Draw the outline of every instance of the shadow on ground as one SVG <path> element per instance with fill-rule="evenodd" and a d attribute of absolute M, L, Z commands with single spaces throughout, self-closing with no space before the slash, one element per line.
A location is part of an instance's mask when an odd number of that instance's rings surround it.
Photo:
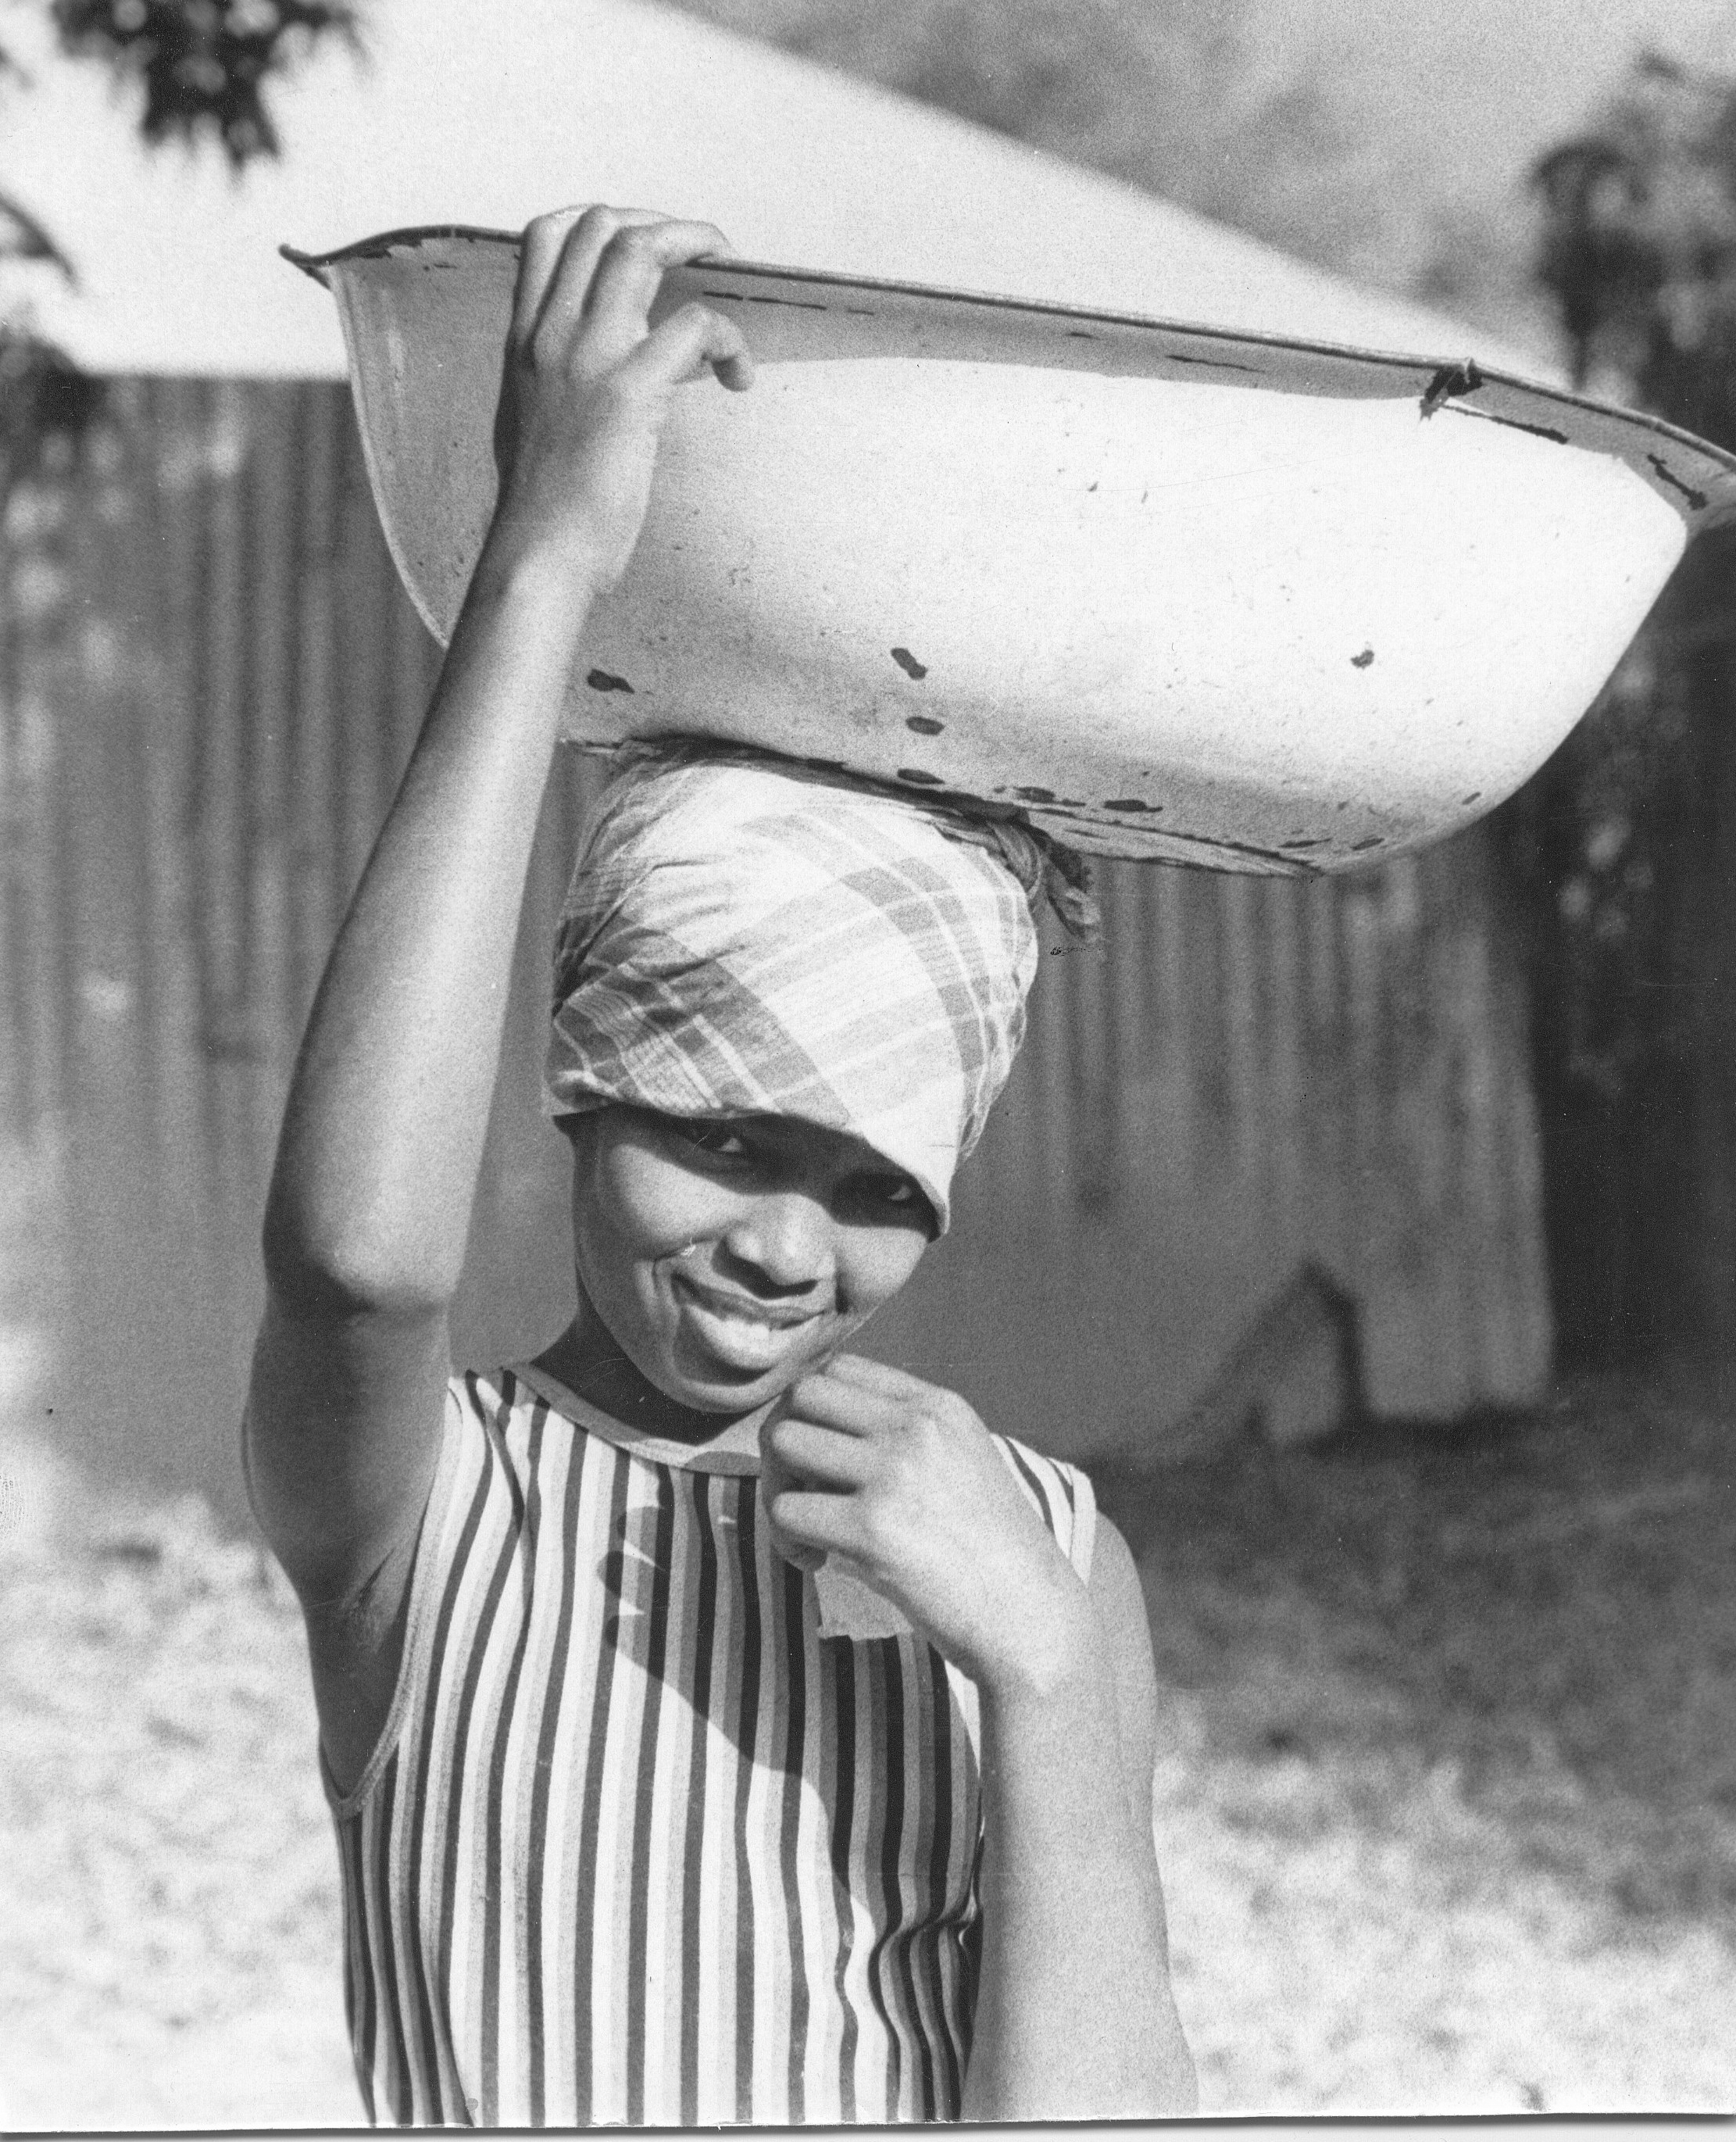
<path fill-rule="evenodd" d="M 1456 1802 L 1498 1825 L 1504 1862 L 1559 1877 L 1615 1931 L 1696 1924 L 1736 1940 L 1736 1427 L 1676 1379 L 1663 1395 L 1603 1384 L 1567 1388 L 1536 1414 L 1471 1421 L 1448 1430 L 1383 1424 L 1309 1451 L 1274 1452 L 1250 1436 L 1217 1458 L 1145 1475 L 1101 1473 L 1102 1502 L 1128 1535 L 1147 1587 L 1160 1677 L 1190 1695 L 1211 1750 L 1250 1776 L 1329 1776 L 1334 1799 L 1377 1828 L 1406 1774 L 1451 1778 Z M 1249 1819 L 1267 1828 L 1313 1820 L 1309 1794 L 1254 1793 Z"/>

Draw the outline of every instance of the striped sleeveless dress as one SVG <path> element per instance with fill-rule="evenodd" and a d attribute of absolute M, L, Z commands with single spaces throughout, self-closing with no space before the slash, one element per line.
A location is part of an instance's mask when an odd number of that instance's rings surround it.
<path fill-rule="evenodd" d="M 980 1829 L 975 1689 L 912 1631 L 863 1640 L 824 1632 L 816 1584 L 771 1548 L 752 1456 L 646 1442 L 528 1370 L 452 1379 L 437 1474 L 417 1550 L 400 1680 L 382 1740 L 351 1793 L 332 1791 L 344 1893 L 346 2005 L 358 2075 L 371 2120 L 510 2125 L 872 2122 L 957 2116 L 974 2006 Z M 1082 1577 L 1088 1576 L 1095 1506 L 1084 1474 L 998 1436 L 996 1445 Z"/>

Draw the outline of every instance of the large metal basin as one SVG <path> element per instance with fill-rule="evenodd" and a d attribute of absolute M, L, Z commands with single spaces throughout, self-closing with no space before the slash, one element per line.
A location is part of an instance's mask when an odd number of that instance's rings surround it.
<path fill-rule="evenodd" d="M 565 716 L 570 737 L 595 748 L 646 735 L 705 732 L 900 783 L 1011 803 L 1074 846 L 1102 853 L 1265 871 L 1329 871 L 1398 851 L 1471 822 L 1531 774 L 1591 703 L 1697 527 L 1736 510 L 1736 460 L 1662 423 L 1453 361 L 1398 357 L 732 262 L 672 274 L 661 304 L 698 294 L 739 314 L 762 370 L 746 397 L 698 381 L 678 393 L 645 531 L 626 582 L 594 618 L 593 659 Z M 442 641 L 450 634 L 494 505 L 491 427 L 518 247 L 509 234 L 443 229 L 392 233 L 302 264 L 330 288 L 340 306 L 367 463 L 391 550 L 422 615 Z"/>

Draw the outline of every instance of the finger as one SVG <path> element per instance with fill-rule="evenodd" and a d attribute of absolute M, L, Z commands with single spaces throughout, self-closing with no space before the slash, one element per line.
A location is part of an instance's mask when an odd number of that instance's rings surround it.
<path fill-rule="evenodd" d="M 780 1502 L 788 1495 L 806 1492 L 768 1447 L 762 1448 L 762 1464 L 759 1494 L 772 1542 L 779 1555 L 798 1568 L 811 1574 L 819 1569 L 827 1560 L 826 1550 L 819 1545 L 805 1545 L 785 1531 L 773 1513 Z M 762 1446 L 766 1439 L 762 1429 Z"/>
<path fill-rule="evenodd" d="M 935 1395 L 939 1389 L 908 1372 L 865 1356 L 840 1352 L 828 1361 L 826 1372 L 836 1376 L 840 1381 L 905 1401 Z"/>
<path fill-rule="evenodd" d="M 835 1379 L 824 1372 L 801 1379 L 787 1394 L 783 1418 L 799 1420 L 856 1439 L 875 1438 L 893 1431 L 904 1414 L 904 1407 L 885 1394 Z"/>
<path fill-rule="evenodd" d="M 550 322 L 557 333 L 581 319 L 598 266 L 610 243 L 623 231 L 666 221 L 652 211 L 594 205 L 586 208 L 565 210 L 536 220 L 526 230 L 521 251 L 520 294 L 515 302 L 514 333 L 522 343 L 541 324 Z"/>
<path fill-rule="evenodd" d="M 671 219 L 633 224 L 617 230 L 604 247 L 589 286 L 587 315 L 636 339 L 645 332 L 647 314 L 665 272 L 727 246 L 721 231 L 708 223 Z"/>
<path fill-rule="evenodd" d="M 850 1498 L 803 1489 L 786 1489 L 767 1498 L 767 1506 L 780 1552 L 792 1561 L 799 1552 L 808 1551 L 823 1560 L 832 1552 L 854 1562 L 853 1549 L 859 1543 Z"/>
<path fill-rule="evenodd" d="M 787 1483 L 846 1490 L 861 1486 L 872 1472 L 872 1454 L 864 1439 L 786 1415 L 763 1432 L 762 1443 L 775 1460 L 774 1490 Z"/>
<path fill-rule="evenodd" d="M 598 211 L 571 207 L 540 216 L 527 225 L 520 239 L 510 332 L 514 343 L 525 343 L 534 328 L 549 286 L 573 229 L 585 216 Z"/>
<path fill-rule="evenodd" d="M 738 324 L 695 301 L 683 306 L 647 335 L 623 369 L 630 368 L 668 384 L 696 378 L 709 367 L 723 385 L 735 392 L 743 392 L 753 383 L 754 367 L 751 352 Z"/>

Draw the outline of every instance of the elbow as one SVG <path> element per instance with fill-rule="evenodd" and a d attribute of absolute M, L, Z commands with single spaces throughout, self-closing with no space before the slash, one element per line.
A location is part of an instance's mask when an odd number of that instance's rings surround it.
<path fill-rule="evenodd" d="M 339 1224 L 323 1226 L 274 1193 L 268 1204 L 262 1239 L 264 1273 L 274 1302 L 298 1320 L 347 1324 L 376 1319 L 406 1322 L 438 1316 L 449 1308 L 460 1275 L 436 1254 L 421 1254 L 399 1228 L 352 1213 Z"/>

